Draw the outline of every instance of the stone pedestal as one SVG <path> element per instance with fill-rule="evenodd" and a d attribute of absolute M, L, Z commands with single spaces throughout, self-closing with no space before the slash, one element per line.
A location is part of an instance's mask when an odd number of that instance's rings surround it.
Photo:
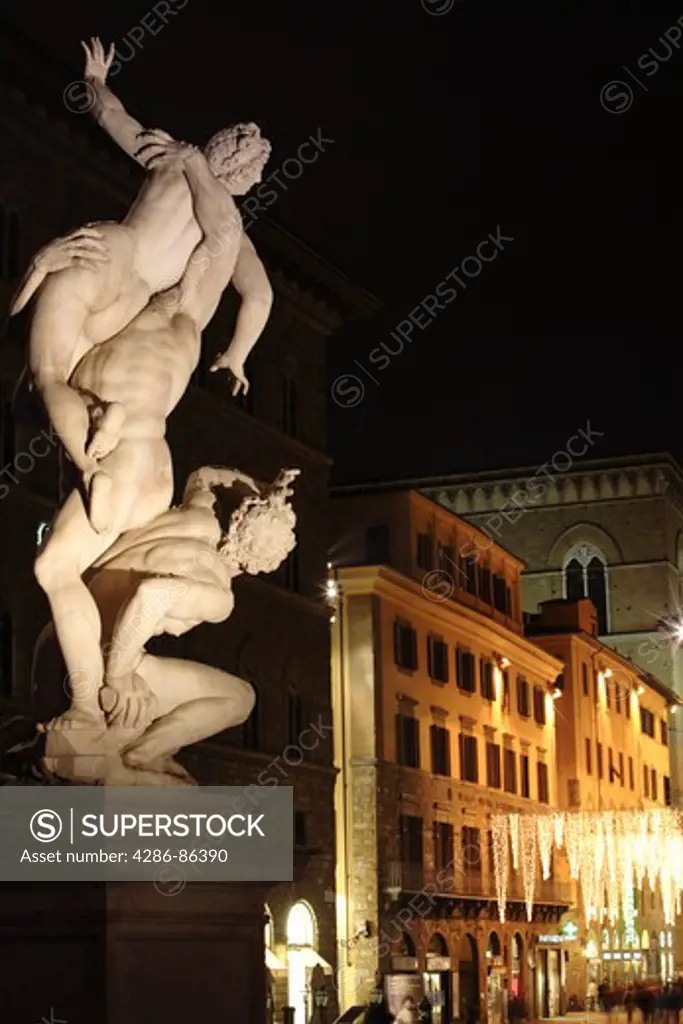
<path fill-rule="evenodd" d="M 149 883 L 0 885 L 0 1017 L 8 1022 L 86 1024 L 192 1024 L 200 1021 L 235 1024 L 266 1024 L 263 891 L 260 886 L 246 884 L 192 883 L 170 896 L 178 886 L 170 876 L 167 882 Z"/>

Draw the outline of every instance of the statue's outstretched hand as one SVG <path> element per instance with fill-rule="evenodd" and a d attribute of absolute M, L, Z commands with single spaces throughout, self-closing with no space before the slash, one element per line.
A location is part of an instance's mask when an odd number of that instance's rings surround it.
<path fill-rule="evenodd" d="M 230 355 L 229 347 L 225 352 L 219 354 L 210 368 L 210 372 L 215 372 L 224 369 L 228 369 L 231 373 L 234 379 L 232 390 L 233 396 L 237 396 L 241 391 L 246 395 L 249 389 L 249 382 L 246 377 L 243 364 Z"/>
<path fill-rule="evenodd" d="M 189 158 L 201 152 L 197 147 L 189 143 L 175 140 L 171 135 L 159 129 L 147 129 L 138 133 L 140 148 L 136 151 L 135 156 L 148 170 L 175 165 L 182 167 Z"/>
<path fill-rule="evenodd" d="M 113 62 L 115 54 L 115 45 L 111 44 L 106 54 L 102 43 L 98 37 L 92 37 L 89 44 L 81 41 L 81 45 L 86 55 L 84 78 L 91 81 L 96 81 L 104 84 L 109 70 Z"/>

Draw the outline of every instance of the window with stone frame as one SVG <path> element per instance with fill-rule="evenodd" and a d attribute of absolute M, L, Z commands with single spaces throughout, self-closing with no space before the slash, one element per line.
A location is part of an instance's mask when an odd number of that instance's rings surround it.
<path fill-rule="evenodd" d="M 470 733 L 466 733 L 460 732 L 459 737 L 460 771 L 460 780 L 477 783 L 479 779 L 478 770 L 478 755 L 477 738 Z"/>
<path fill-rule="evenodd" d="M 417 632 L 408 621 L 397 619 L 394 623 L 394 655 L 396 665 L 412 672 L 418 668 Z"/>
<path fill-rule="evenodd" d="M 456 679 L 458 687 L 465 692 L 472 693 L 476 693 L 476 660 L 473 653 L 458 647 L 455 652 L 456 664 Z"/>
<path fill-rule="evenodd" d="M 420 768 L 420 744 L 419 721 L 404 705 L 396 713 L 396 747 L 397 763 L 407 767 Z"/>
<path fill-rule="evenodd" d="M 480 688 L 482 697 L 487 700 L 492 702 L 495 698 L 494 677 L 494 667 L 491 659 L 482 657 L 480 660 Z"/>
<path fill-rule="evenodd" d="M 543 761 L 539 760 L 537 763 L 537 777 L 538 801 L 547 805 L 550 799 L 549 792 L 549 784 L 548 765 Z"/>
<path fill-rule="evenodd" d="M 587 542 L 581 542 L 573 547 L 566 556 L 563 568 L 563 578 L 564 594 L 568 601 L 573 601 L 588 598 L 592 601 L 596 609 L 598 621 L 598 634 L 603 635 L 608 632 L 608 605 L 607 560 L 599 549 Z"/>
<path fill-rule="evenodd" d="M 503 753 L 503 788 L 507 793 L 517 794 L 517 757 L 516 752 L 511 746 L 505 746 Z"/>
<path fill-rule="evenodd" d="M 534 719 L 537 724 L 542 725 L 546 725 L 546 694 L 544 689 L 539 686 L 535 686 L 533 692 Z"/>
<path fill-rule="evenodd" d="M 429 635 L 427 638 L 427 652 L 428 672 L 431 679 L 437 682 L 447 683 L 449 680 L 449 650 L 448 646 L 441 636 Z"/>
<path fill-rule="evenodd" d="M 450 731 L 446 726 L 440 723 L 434 723 L 430 727 L 431 767 L 432 773 L 448 777 L 451 773 L 450 740 Z"/>
<path fill-rule="evenodd" d="M 436 871 L 442 871 L 453 864 L 454 856 L 454 832 L 452 824 L 448 822 L 438 821 L 433 821 L 433 834 L 434 866 Z"/>

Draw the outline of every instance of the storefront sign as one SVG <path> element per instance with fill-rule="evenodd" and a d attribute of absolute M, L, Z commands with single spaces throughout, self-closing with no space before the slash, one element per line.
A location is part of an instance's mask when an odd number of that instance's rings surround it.
<path fill-rule="evenodd" d="M 443 972 L 451 970 L 451 961 L 449 957 L 431 956 L 427 954 L 426 963 L 426 968 L 427 972 Z"/>
<path fill-rule="evenodd" d="M 559 944 L 564 942 L 568 940 L 562 935 L 560 934 L 541 934 L 537 936 L 540 943 L 544 943 Z"/>
<path fill-rule="evenodd" d="M 404 957 L 393 957 L 391 962 L 392 964 L 392 971 L 397 972 L 415 972 L 418 968 L 417 958 L 413 957 Z"/>

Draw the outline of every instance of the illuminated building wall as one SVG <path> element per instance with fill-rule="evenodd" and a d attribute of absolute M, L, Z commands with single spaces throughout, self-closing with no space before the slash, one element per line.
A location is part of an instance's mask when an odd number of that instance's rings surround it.
<path fill-rule="evenodd" d="M 444 1002 L 443 1013 L 474 999 L 495 1020 L 505 986 L 533 1007 L 541 961 L 538 936 L 556 930 L 569 901 L 569 887 L 554 877 L 540 884 L 531 922 L 527 921 L 520 878 L 512 880 L 510 913 L 504 925 L 497 921 L 489 828 L 491 813 L 552 808 L 556 803 L 555 753 L 556 681 L 563 663 L 522 636 L 519 561 L 471 526 L 414 492 L 333 500 L 332 574 L 339 592 L 332 650 L 336 765 L 340 772 L 337 794 L 338 904 L 339 964 L 345 1006 L 362 1000 L 380 969 L 390 986 L 425 986 Z M 561 1008 L 559 959 L 557 973 L 557 1011 Z M 473 552 L 484 545 L 478 560 L 462 552 Z"/>

